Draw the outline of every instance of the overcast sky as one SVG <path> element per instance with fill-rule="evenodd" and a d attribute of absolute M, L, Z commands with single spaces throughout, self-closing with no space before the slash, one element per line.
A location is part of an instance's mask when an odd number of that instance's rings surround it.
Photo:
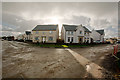
<path fill-rule="evenodd" d="M 52 2 L 50 3 L 44 2 L 46 3 L 40 2 L 3 2 L 2 5 L 2 29 L 3 35 L 17 35 L 27 30 L 32 30 L 36 25 L 45 24 L 54 24 L 58 23 L 60 28 L 62 24 L 81 24 L 85 26 L 89 29 L 91 30 L 96 29 L 104 29 L 105 31 L 105 37 L 116 37 L 118 33 L 118 3 L 116 2 L 80 2 L 74 3 L 76 2 L 69 3 L 71 2 L 61 3 L 56 3 Z"/>

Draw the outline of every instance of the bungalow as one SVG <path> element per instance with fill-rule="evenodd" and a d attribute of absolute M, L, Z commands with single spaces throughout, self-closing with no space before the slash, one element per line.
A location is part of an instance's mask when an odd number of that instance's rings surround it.
<path fill-rule="evenodd" d="M 59 30 L 58 25 L 37 25 L 32 31 L 32 41 L 35 42 L 41 42 L 46 43 L 44 42 L 49 43 L 56 43 L 58 38 L 59 38 Z"/>
<path fill-rule="evenodd" d="M 94 42 L 104 42 L 104 38 L 105 34 L 103 29 L 99 30 L 92 30 L 91 34 L 90 35 Z"/>
<path fill-rule="evenodd" d="M 90 43 L 91 41 L 90 35 L 90 31 L 84 26 L 80 25 L 67 25 L 63 24 L 61 34 L 61 39 L 64 40 L 64 43 Z"/>

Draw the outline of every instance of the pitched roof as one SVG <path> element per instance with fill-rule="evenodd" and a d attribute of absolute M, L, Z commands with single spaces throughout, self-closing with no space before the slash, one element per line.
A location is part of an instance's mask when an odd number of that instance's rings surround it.
<path fill-rule="evenodd" d="M 31 31 L 25 31 L 26 35 L 30 35 L 31 33 Z"/>
<path fill-rule="evenodd" d="M 75 31 L 78 26 L 74 25 L 69 25 L 63 24 L 64 27 L 66 31 Z"/>
<path fill-rule="evenodd" d="M 38 25 L 31 31 L 38 31 L 43 30 L 41 31 L 52 30 L 56 30 L 58 26 L 59 25 Z"/>
<path fill-rule="evenodd" d="M 84 28 L 86 32 L 92 32 L 84 26 L 82 27 Z"/>
<path fill-rule="evenodd" d="M 101 30 L 97 30 L 95 31 L 102 35 L 104 34 L 104 30 L 103 29 Z"/>
<path fill-rule="evenodd" d="M 66 31 L 76 31 L 78 26 L 80 25 L 67 25 L 63 24 L 64 27 Z M 90 30 L 88 30 L 85 26 L 81 26 L 85 29 L 86 32 L 90 32 Z"/>

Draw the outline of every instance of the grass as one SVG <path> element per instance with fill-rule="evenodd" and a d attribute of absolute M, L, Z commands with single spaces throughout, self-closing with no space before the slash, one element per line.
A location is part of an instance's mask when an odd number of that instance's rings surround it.
<path fill-rule="evenodd" d="M 32 46 L 35 46 L 47 48 L 60 48 L 64 47 L 60 44 L 32 44 Z"/>
<path fill-rule="evenodd" d="M 69 47 L 66 45 L 61 45 L 64 47 Z"/>
<path fill-rule="evenodd" d="M 76 48 L 89 47 L 100 45 L 103 45 L 101 44 L 46 44 L 48 43 L 44 44 L 38 43 L 39 44 L 35 43 L 37 44 L 33 43 L 35 44 L 31 43 L 33 45 L 31 46 L 36 46 L 46 48 L 68 48 L 66 47 L 71 48 Z"/>
<path fill-rule="evenodd" d="M 78 44 L 74 45 L 68 44 L 67 46 L 71 48 L 83 47 L 89 47 L 91 45 L 85 44 Z"/>

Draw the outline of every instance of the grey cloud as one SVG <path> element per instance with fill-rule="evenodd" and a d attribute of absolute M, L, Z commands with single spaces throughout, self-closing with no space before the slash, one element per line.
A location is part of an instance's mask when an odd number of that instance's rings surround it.
<path fill-rule="evenodd" d="M 83 16 L 76 16 L 74 15 L 69 19 L 65 17 L 63 20 L 60 21 L 64 24 L 74 24 L 81 25 L 81 24 L 89 28 L 90 30 L 91 28 L 90 24 L 91 18 Z"/>
<path fill-rule="evenodd" d="M 7 26 L 2 26 L 2 31 L 13 31 L 13 29 Z"/>
<path fill-rule="evenodd" d="M 15 37 L 19 34 L 23 34 L 25 32 L 21 32 L 9 31 L 0 31 L 1 34 L 2 32 L 2 36 L 15 36 Z"/>
<path fill-rule="evenodd" d="M 11 29 L 13 30 L 11 31 L 18 31 L 22 32 L 26 30 L 30 30 L 34 28 L 35 26 L 39 24 L 49 23 L 52 21 L 50 20 L 52 17 L 57 16 L 60 17 L 59 22 L 65 24 L 63 23 L 72 24 L 82 24 L 86 26 L 90 29 L 94 29 L 92 28 L 99 29 L 106 29 L 106 35 L 106 36 L 113 36 L 117 34 L 116 33 L 112 33 L 114 34 L 112 35 L 111 34 L 107 32 L 107 29 L 110 33 L 110 31 L 114 31 L 113 32 L 116 30 L 111 30 L 114 28 L 112 27 L 117 28 L 117 22 L 116 24 L 117 18 L 117 13 L 118 7 L 117 2 L 97 2 L 89 2 L 91 3 L 85 2 L 80 2 L 74 3 L 76 2 L 69 3 L 71 2 L 63 3 L 59 3 L 51 2 L 53 3 L 43 2 L 31 2 L 33 3 L 27 2 L 10 2 L 12 3 L 7 2 L 3 2 L 2 8 L 3 12 L 3 16 L 2 14 L 3 20 L 3 25 L 7 26 L 6 27 L 2 26 L 5 27 L 2 29 L 6 30 L 7 27 Z M 50 17 L 51 17 L 51 18 L 47 18 Z"/>
<path fill-rule="evenodd" d="M 76 23 L 74 24 L 81 24 L 85 25 L 89 24 L 90 18 L 83 16 L 72 16 L 72 19 L 69 21 L 74 23 L 72 24 Z"/>
<path fill-rule="evenodd" d="M 26 30 L 30 30 L 38 24 L 41 24 L 43 22 L 41 21 L 32 21 L 34 20 L 27 21 L 23 19 L 21 18 L 23 17 L 18 16 L 5 13 L 1 16 L 3 16 L 2 21 L 3 21 L 3 25 L 2 30 L 5 31 L 13 31 L 24 32 Z"/>
<path fill-rule="evenodd" d="M 106 15 L 110 14 L 114 14 L 113 13 L 117 8 L 117 2 L 106 2 L 108 3 L 103 2 L 97 3 L 99 2 L 90 2 L 92 3 L 88 2 L 84 3 L 85 2 L 75 3 L 77 2 L 69 3 L 70 2 L 66 3 L 58 3 L 52 2 L 54 3 L 41 2 L 43 3 L 37 2 L 39 3 L 35 2 L 31 2 L 33 3 L 27 2 L 16 3 L 14 2 L 15 3 L 4 2 L 3 5 L 3 11 L 7 11 L 10 12 L 12 11 L 14 13 L 18 14 L 18 15 L 25 11 L 30 13 L 31 15 L 35 14 L 34 15 L 38 13 L 42 16 L 46 15 L 50 15 L 52 12 L 54 15 L 54 11 L 56 11 L 57 9 L 58 13 L 57 15 L 61 15 L 68 14 L 72 12 L 73 14 L 77 12 L 77 11 L 81 13 L 82 12 L 86 13 L 87 14 L 94 14 L 98 16 Z"/>

